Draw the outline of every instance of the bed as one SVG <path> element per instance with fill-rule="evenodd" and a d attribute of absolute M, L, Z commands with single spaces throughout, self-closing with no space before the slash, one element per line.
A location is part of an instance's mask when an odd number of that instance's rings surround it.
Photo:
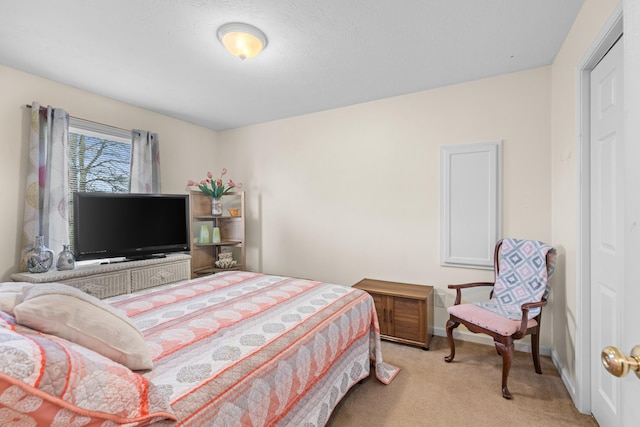
<path fill-rule="evenodd" d="M 240 426 L 324 426 L 336 405 L 352 386 L 369 375 L 372 366 L 379 381 L 388 384 L 398 372 L 398 368 L 384 362 L 381 352 L 378 323 L 372 297 L 358 289 L 308 280 L 239 271 L 230 271 L 102 300 L 97 300 L 65 285 L 15 284 L 11 290 L 0 291 L 0 382 L 0 425 L 55 425 L 56 417 L 65 421 L 57 425 L 75 425 Z"/>

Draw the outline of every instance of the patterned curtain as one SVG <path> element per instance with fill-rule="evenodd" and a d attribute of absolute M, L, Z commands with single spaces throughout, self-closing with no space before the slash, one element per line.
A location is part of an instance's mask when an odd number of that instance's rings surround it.
<path fill-rule="evenodd" d="M 132 130 L 132 137 L 131 166 L 129 193 L 161 193 L 160 170 L 159 138 L 157 134 L 146 131 L 138 130 Z"/>
<path fill-rule="evenodd" d="M 45 244 L 56 253 L 62 250 L 62 245 L 69 243 L 69 191 L 68 138 L 69 116 L 67 112 L 59 108 L 43 107 L 34 102 L 31 109 L 31 120 L 29 154 L 29 163 L 26 187 L 22 244 L 21 270 L 25 272 L 26 268 L 24 257 L 27 251 L 32 247 L 36 236 L 43 235 Z"/>

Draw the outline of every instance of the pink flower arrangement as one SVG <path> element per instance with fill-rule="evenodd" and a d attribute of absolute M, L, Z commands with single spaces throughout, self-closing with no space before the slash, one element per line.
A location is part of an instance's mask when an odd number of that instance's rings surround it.
<path fill-rule="evenodd" d="M 227 168 L 223 168 L 221 172 L 221 177 L 214 180 L 211 172 L 207 172 L 207 178 L 199 182 L 189 180 L 187 184 L 189 186 L 198 186 L 201 191 L 211 196 L 215 199 L 219 199 L 223 196 L 228 193 L 234 188 L 242 188 L 242 183 L 236 183 L 229 178 L 226 183 L 223 183 L 222 178 L 227 172 Z"/>

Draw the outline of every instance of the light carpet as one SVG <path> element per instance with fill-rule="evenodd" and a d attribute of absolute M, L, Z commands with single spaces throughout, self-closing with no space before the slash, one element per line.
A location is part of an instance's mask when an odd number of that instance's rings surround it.
<path fill-rule="evenodd" d="M 472 426 L 476 427 L 501 425 L 522 426 L 598 426 L 593 417 L 580 413 L 574 405 L 550 357 L 541 357 L 542 376 L 535 373 L 531 354 L 515 351 L 508 384 L 514 400 L 503 399 L 501 391 L 501 378 L 502 360 L 493 346 L 456 341 L 456 357 L 452 363 L 446 363 L 443 357 L 449 354 L 449 348 L 445 337 L 435 336 L 431 342 L 429 351 L 410 346 L 384 341 L 382 345 L 384 360 L 401 368 L 400 374 L 388 385 L 381 384 L 372 374 L 360 384 L 353 387 L 335 409 L 327 425 L 331 427 L 385 426 L 392 427 L 437 426 Z"/>

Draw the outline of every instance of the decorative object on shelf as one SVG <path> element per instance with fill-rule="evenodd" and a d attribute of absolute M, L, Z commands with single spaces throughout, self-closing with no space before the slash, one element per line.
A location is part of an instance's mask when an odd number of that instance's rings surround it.
<path fill-rule="evenodd" d="M 212 234 L 212 243 L 220 243 L 221 241 L 220 228 L 218 227 L 213 227 Z"/>
<path fill-rule="evenodd" d="M 206 244 L 210 243 L 210 237 L 209 228 L 207 224 L 201 224 L 200 228 L 199 241 L 197 241 L 201 244 Z"/>
<path fill-rule="evenodd" d="M 56 266 L 56 270 L 73 270 L 76 265 L 75 257 L 73 253 L 69 249 L 69 245 L 63 245 L 63 249 L 58 255 Z"/>
<path fill-rule="evenodd" d="M 240 208 L 229 208 L 228 211 L 231 217 L 238 217 L 240 213 Z"/>
<path fill-rule="evenodd" d="M 218 216 L 222 215 L 223 207 L 223 205 L 221 199 L 212 198 L 212 215 L 217 216 Z"/>
<path fill-rule="evenodd" d="M 215 263 L 215 266 L 219 268 L 225 269 L 235 267 L 237 263 L 232 257 L 232 253 L 230 252 L 222 252 L 218 255 L 218 259 Z"/>
<path fill-rule="evenodd" d="M 199 182 L 189 180 L 187 184 L 189 186 L 198 186 L 199 189 L 206 194 L 212 197 L 212 215 L 217 216 L 222 215 L 222 205 L 221 198 L 230 192 L 234 188 L 242 188 L 242 183 L 236 183 L 230 179 L 225 183 L 222 181 L 222 177 L 227 173 L 227 169 L 223 168 L 221 172 L 221 177 L 214 180 L 211 172 L 207 172 L 207 178 Z"/>
<path fill-rule="evenodd" d="M 43 273 L 48 271 L 52 266 L 54 258 L 54 252 L 44 245 L 44 236 L 36 236 L 34 242 L 34 247 L 27 252 L 26 257 L 26 265 L 29 272 L 34 273 Z"/>

